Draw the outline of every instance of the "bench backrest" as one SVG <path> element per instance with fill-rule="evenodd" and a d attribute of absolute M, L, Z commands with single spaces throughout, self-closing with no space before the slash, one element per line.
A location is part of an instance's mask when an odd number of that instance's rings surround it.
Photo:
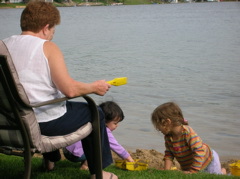
<path fill-rule="evenodd" d="M 27 106 L 29 103 L 29 101 L 23 87 L 19 81 L 18 75 L 16 71 L 10 55 L 7 48 L 4 43 L 0 40 L 0 56 L 1 54 L 0 61 L 1 74 L 0 91 L 0 123 L 0 146 L 7 145 L 7 144 L 14 147 L 23 147 L 23 141 L 22 137 L 24 132 L 30 140 L 29 139 L 31 148 L 41 151 L 41 136 L 39 126 L 36 119 L 33 111 L 31 107 Z"/>
<path fill-rule="evenodd" d="M 39 125 L 37 121 L 34 113 L 24 89 L 19 80 L 16 70 L 12 61 L 11 56 L 5 44 L 0 40 L 0 71 L 1 75 L 0 86 L 0 146 L 8 145 L 14 147 L 24 147 L 24 144 L 23 140 L 29 140 L 30 145 L 32 152 L 41 152 L 41 153 L 53 151 L 67 146 L 72 144 L 84 138 L 91 133 L 92 129 L 91 123 L 88 123 L 74 132 L 66 135 L 60 136 L 47 136 L 41 135 Z M 84 98 L 88 99 L 89 97 L 85 96 Z"/>

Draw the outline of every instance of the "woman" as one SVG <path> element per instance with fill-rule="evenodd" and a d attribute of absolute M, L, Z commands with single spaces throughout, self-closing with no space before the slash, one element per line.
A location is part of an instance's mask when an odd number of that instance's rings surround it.
<path fill-rule="evenodd" d="M 57 8 L 50 3 L 33 1 L 29 3 L 23 11 L 21 15 L 21 27 L 22 33 L 19 35 L 15 35 L 3 40 L 8 48 L 19 77 L 20 81 L 24 88 L 31 104 L 53 99 L 58 98 L 64 95 L 68 97 L 73 97 L 93 93 L 99 95 L 103 95 L 112 87 L 105 80 L 101 80 L 90 83 L 82 83 L 71 78 L 67 70 L 64 60 L 63 54 L 55 43 L 51 42 L 55 31 L 55 26 L 60 23 L 60 14 Z M 35 114 L 40 126 L 41 132 L 44 135 L 51 136 L 68 134 L 75 131 L 83 125 L 91 121 L 91 114 L 87 104 L 79 102 L 72 102 L 68 101 L 34 109 Z M 104 115 L 99 108 L 100 113 L 103 148 L 103 167 L 106 167 L 112 163 L 112 159 L 108 139 L 104 122 Z M 93 156 L 92 135 L 90 135 L 82 140 L 85 154 L 88 161 L 89 169 L 91 174 L 91 178 L 95 178 L 94 162 L 92 156 Z M 59 151 L 54 151 L 52 152 L 43 154 L 47 170 L 52 170 L 54 167 L 54 162 L 60 160 L 60 155 Z M 103 171 L 103 178 L 118 178 L 114 174 Z"/>

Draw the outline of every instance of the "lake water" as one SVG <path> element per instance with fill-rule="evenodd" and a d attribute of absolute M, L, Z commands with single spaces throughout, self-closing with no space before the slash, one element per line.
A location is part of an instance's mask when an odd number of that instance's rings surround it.
<path fill-rule="evenodd" d="M 195 3 L 127 6 L 79 7 L 59 8 L 62 17 L 61 25 L 57 26 L 53 41 L 57 43 L 64 53 L 69 71 L 75 79 L 86 82 L 102 79 L 111 80 L 112 78 L 124 76 L 128 77 L 128 85 L 114 87 L 103 97 L 91 95 L 97 103 L 108 100 L 115 100 L 124 109 L 125 119 L 114 133 L 120 144 L 133 151 L 138 148 L 149 149 L 154 149 L 164 152 L 164 140 L 162 134 L 155 131 L 150 120 L 151 113 L 157 106 L 165 102 L 174 101 L 178 103 L 182 109 L 185 117 L 201 138 L 219 153 L 222 158 L 240 158 L 240 69 L 240 17 L 240 2 L 223 2 L 219 3 Z M 0 39 L 11 35 L 20 33 L 19 20 L 22 9 L 0 9 L 0 22 L 1 26 Z"/>

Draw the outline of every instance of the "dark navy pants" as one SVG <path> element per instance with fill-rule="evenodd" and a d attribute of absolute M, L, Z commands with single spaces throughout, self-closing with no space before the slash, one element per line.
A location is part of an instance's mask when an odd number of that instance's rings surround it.
<path fill-rule="evenodd" d="M 67 101 L 66 105 L 67 107 L 67 112 L 61 117 L 57 119 L 47 122 L 39 123 L 41 132 L 43 135 L 50 136 L 65 135 L 71 133 L 75 131 L 88 122 L 91 122 L 91 113 L 87 103 L 79 102 Z M 102 143 L 102 150 L 103 168 L 107 167 L 113 162 L 111 153 L 107 134 L 105 125 L 104 114 L 98 106 L 100 118 L 101 135 Z M 93 147 L 93 138 L 92 133 L 82 140 L 83 149 L 88 162 L 88 166 L 91 174 L 95 174 L 94 163 L 93 153 L 95 149 Z M 53 162 L 59 161 L 61 156 L 59 150 L 43 154 L 44 158 L 49 160 Z"/>

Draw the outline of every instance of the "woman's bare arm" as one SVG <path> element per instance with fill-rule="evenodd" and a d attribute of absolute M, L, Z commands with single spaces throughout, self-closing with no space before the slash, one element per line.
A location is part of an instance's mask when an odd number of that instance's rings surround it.
<path fill-rule="evenodd" d="M 93 93 L 100 95 L 104 95 L 109 89 L 112 86 L 105 82 L 105 80 L 101 80 L 90 83 L 85 83 L 74 80 L 69 74 L 65 63 L 63 55 L 61 51 L 56 44 L 50 41 L 46 41 L 44 44 L 44 52 L 48 60 L 52 79 L 53 82 L 56 86 L 62 93 L 68 97 L 72 97 Z"/>

